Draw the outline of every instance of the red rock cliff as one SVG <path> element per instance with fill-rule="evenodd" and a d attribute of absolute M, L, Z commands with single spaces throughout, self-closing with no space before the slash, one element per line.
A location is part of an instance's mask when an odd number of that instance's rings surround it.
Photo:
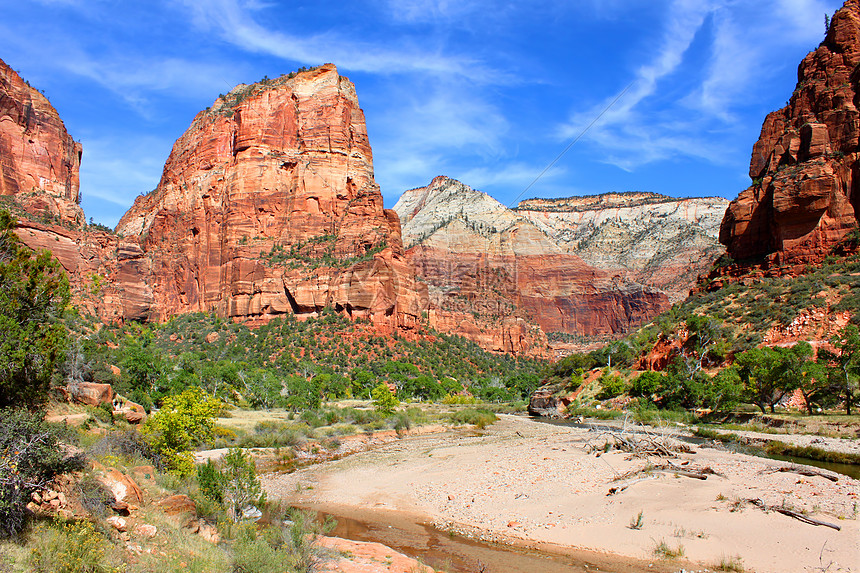
<path fill-rule="evenodd" d="M 79 170 L 82 148 L 68 133 L 56 110 L 42 94 L 27 83 L 4 62 L 0 59 L 0 196 L 10 196 L 30 214 L 80 226 L 84 221 L 83 212 L 79 206 Z"/>
<path fill-rule="evenodd" d="M 263 320 L 282 313 L 310 314 L 330 305 L 356 318 L 367 317 L 382 328 L 413 329 L 427 307 L 426 288 L 415 280 L 415 272 L 404 257 L 397 214 L 383 209 L 383 200 L 374 179 L 370 144 L 353 84 L 329 64 L 309 72 L 236 88 L 196 117 L 187 132 L 175 143 L 157 189 L 138 199 L 121 220 L 116 231 L 126 237 L 137 237 L 140 247 L 130 244 L 127 258 L 139 262 L 126 271 L 151 289 L 130 312 L 129 318 L 162 320 L 176 314 L 195 311 L 214 311 L 220 315 L 240 319 Z"/>
<path fill-rule="evenodd" d="M 741 193 L 729 206 L 721 226 L 720 241 L 727 246 L 728 254 L 745 268 L 751 265 L 764 268 L 815 263 L 823 259 L 848 231 L 858 225 L 858 210 L 860 206 L 858 137 L 860 133 L 860 114 L 857 109 L 860 54 L 860 1 L 848 0 L 832 19 L 826 38 L 818 48 L 806 56 L 799 66 L 797 86 L 787 106 L 768 115 L 764 122 L 760 138 L 753 148 L 750 169 L 753 185 Z"/>

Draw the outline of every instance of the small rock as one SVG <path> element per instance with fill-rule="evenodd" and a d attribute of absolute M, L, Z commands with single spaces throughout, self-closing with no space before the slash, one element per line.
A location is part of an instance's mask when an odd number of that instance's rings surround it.
<path fill-rule="evenodd" d="M 39 505 L 41 504 L 43 500 L 39 492 L 34 492 L 31 496 L 32 501 Z"/>
<path fill-rule="evenodd" d="M 45 502 L 49 502 L 52 500 L 57 498 L 58 494 L 56 491 L 52 490 L 47 490 L 42 497 L 43 501 Z"/>
<path fill-rule="evenodd" d="M 205 540 L 211 543 L 216 544 L 220 542 L 220 536 L 216 528 L 204 522 L 203 522 L 200 527 L 198 531 L 198 535 Z"/>
<path fill-rule="evenodd" d="M 134 527 L 134 532 L 137 536 L 150 538 L 154 537 L 157 533 L 157 529 L 154 525 L 148 524 L 141 524 Z"/>
<path fill-rule="evenodd" d="M 242 517 L 245 519 L 258 519 L 262 516 L 262 512 L 257 508 L 251 505 L 247 505 L 242 511 Z"/>
<path fill-rule="evenodd" d="M 59 492 L 57 496 L 58 501 L 59 499 L 60 507 L 63 507 L 67 506 L 67 500 L 65 495 L 63 492 Z"/>
<path fill-rule="evenodd" d="M 517 527 L 521 525 L 520 522 L 516 521 L 510 521 L 509 523 L 508 521 L 507 527 L 510 528 Z"/>
<path fill-rule="evenodd" d="M 111 516 L 105 521 L 115 529 L 120 532 L 124 532 L 127 531 L 127 524 L 125 519 L 121 517 L 117 516 Z"/>

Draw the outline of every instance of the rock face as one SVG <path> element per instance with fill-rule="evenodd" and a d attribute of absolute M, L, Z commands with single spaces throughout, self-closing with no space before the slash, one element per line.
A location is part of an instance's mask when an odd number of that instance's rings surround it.
<path fill-rule="evenodd" d="M 29 214 L 80 227 L 84 222 L 84 216 L 79 204 L 79 169 L 82 151 L 80 146 L 68 133 L 56 110 L 42 94 L 27 83 L 4 62 L 0 59 L 0 196 L 12 196 Z"/>
<path fill-rule="evenodd" d="M 814 264 L 823 260 L 851 229 L 858 225 L 858 210 L 860 206 L 858 138 L 860 134 L 860 114 L 857 110 L 860 54 L 860 1 L 848 0 L 833 17 L 826 38 L 817 49 L 806 56 L 799 66 L 797 87 L 785 107 L 768 115 L 763 124 L 760 138 L 753 147 L 749 173 L 754 183 L 730 204 L 720 229 L 720 241 L 727 246 L 728 255 L 738 263 L 722 272 L 738 274 L 753 268 L 768 270 L 778 267 Z"/>
<path fill-rule="evenodd" d="M 713 261 L 724 252 L 717 239 L 721 220 L 729 201 L 719 197 L 699 198 L 674 198 L 653 193 L 631 192 L 559 199 L 532 199 L 521 202 L 515 212 L 531 222 L 564 250 L 575 253 L 589 265 L 639 283 L 661 289 L 673 303 L 686 298 L 700 273 L 708 271 Z"/>
<path fill-rule="evenodd" d="M 559 240 L 570 235 L 552 227 L 554 219 L 563 220 L 567 213 L 559 206 L 557 217 L 537 208 L 536 202 L 528 209 L 509 210 L 487 195 L 446 177 L 437 177 L 426 187 L 405 192 L 394 208 L 402 220 L 404 242 L 420 277 L 428 284 L 431 303 L 431 323 L 443 330 L 464 335 L 487 348 L 518 352 L 528 351 L 541 345 L 544 339 L 533 327 L 538 326 L 543 333 L 594 335 L 621 333 L 669 307 L 669 297 L 658 289 L 630 280 L 631 272 L 607 271 L 588 264 L 573 250 L 574 240 Z M 509 329 L 517 326 L 516 334 Z"/>
<path fill-rule="evenodd" d="M 236 319 L 264 320 L 283 313 L 312 314 L 329 305 L 356 318 L 368 318 L 381 327 L 413 329 L 427 306 L 426 297 L 403 253 L 397 214 L 383 209 L 382 197 L 373 178 L 372 155 L 353 84 L 329 64 L 306 73 L 236 88 L 196 117 L 188 130 L 175 144 L 156 190 L 139 198 L 116 227 L 119 234 L 138 239 L 118 246 L 117 259 L 122 262 L 116 278 L 128 286 L 141 285 L 122 310 L 126 318 L 161 320 L 184 312 L 209 311 Z"/>

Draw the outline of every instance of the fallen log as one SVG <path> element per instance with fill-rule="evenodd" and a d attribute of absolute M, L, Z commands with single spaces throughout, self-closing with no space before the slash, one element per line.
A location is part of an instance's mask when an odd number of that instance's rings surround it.
<path fill-rule="evenodd" d="M 708 476 L 708 473 L 703 473 L 684 470 L 677 469 L 673 468 L 657 468 L 661 471 L 692 478 L 702 480 L 706 480 Z"/>
<path fill-rule="evenodd" d="M 812 477 L 814 476 L 821 477 L 834 482 L 838 481 L 838 476 L 809 468 L 803 467 L 785 466 L 777 469 L 778 472 L 787 472 L 796 473 L 800 475 Z"/>
<path fill-rule="evenodd" d="M 748 499 L 747 501 L 765 511 L 775 511 L 782 514 L 796 519 L 805 523 L 817 526 L 825 526 L 839 531 L 841 530 L 841 526 L 812 518 L 780 506 L 768 506 L 760 499 Z"/>
<path fill-rule="evenodd" d="M 610 496 L 618 494 L 622 492 L 632 485 L 639 482 L 652 480 L 657 478 L 654 476 L 649 476 L 630 481 L 622 486 L 618 486 L 610 488 L 606 496 Z"/>

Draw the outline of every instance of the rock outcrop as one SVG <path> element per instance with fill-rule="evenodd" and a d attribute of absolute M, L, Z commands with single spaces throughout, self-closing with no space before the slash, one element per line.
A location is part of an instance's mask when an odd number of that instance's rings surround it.
<path fill-rule="evenodd" d="M 31 215 L 79 227 L 84 223 L 84 214 L 79 205 L 79 169 L 82 151 L 80 143 L 74 141 L 67 131 L 57 112 L 44 95 L 27 83 L 4 62 L 0 59 L 0 196 L 10 196 Z"/>
<path fill-rule="evenodd" d="M 712 262 L 725 251 L 716 238 L 729 201 L 718 197 L 696 198 L 675 198 L 644 191 L 558 199 L 532 199 L 520 202 L 515 212 L 533 224 L 566 251 L 575 253 L 587 264 L 635 282 L 660 289 L 673 302 L 685 299 L 700 273 L 710 270 Z"/>
<path fill-rule="evenodd" d="M 860 204 L 858 138 L 860 134 L 859 91 L 860 73 L 860 1 L 848 0 L 832 19 L 825 39 L 817 49 L 806 56 L 799 66 L 797 86 L 786 107 L 767 115 L 760 136 L 753 148 L 749 172 L 754 184 L 742 192 L 730 205 L 721 226 L 720 239 L 734 263 L 723 267 L 717 274 L 737 275 L 755 269 L 779 274 L 779 268 L 801 267 L 822 261 L 850 230 L 857 227 Z"/>
<path fill-rule="evenodd" d="M 330 64 L 311 71 L 236 88 L 197 116 L 188 131 L 176 141 L 157 189 L 139 198 L 118 224 L 117 233 L 133 239 L 118 244 L 116 280 L 124 285 L 123 317 L 159 321 L 184 312 L 205 311 L 240 320 L 263 320 L 285 313 L 310 315 L 329 305 L 356 318 L 368 318 L 382 328 L 413 329 L 426 309 L 426 295 L 404 255 L 397 215 L 383 209 L 382 197 L 373 178 L 372 153 L 353 84 Z"/>
<path fill-rule="evenodd" d="M 658 289 L 632 281 L 626 272 L 608 272 L 585 263 L 571 247 L 548 231 L 550 219 L 534 209 L 524 212 L 508 209 L 487 195 L 446 177 L 436 177 L 429 186 L 405 192 L 394 208 L 403 222 L 403 236 L 410 258 L 422 279 L 428 285 L 431 303 L 431 323 L 443 330 L 463 335 L 489 349 L 528 353 L 544 344 L 543 334 L 597 335 L 622 333 L 668 307 L 669 297 Z M 510 327 L 518 328 L 513 336 Z"/>

